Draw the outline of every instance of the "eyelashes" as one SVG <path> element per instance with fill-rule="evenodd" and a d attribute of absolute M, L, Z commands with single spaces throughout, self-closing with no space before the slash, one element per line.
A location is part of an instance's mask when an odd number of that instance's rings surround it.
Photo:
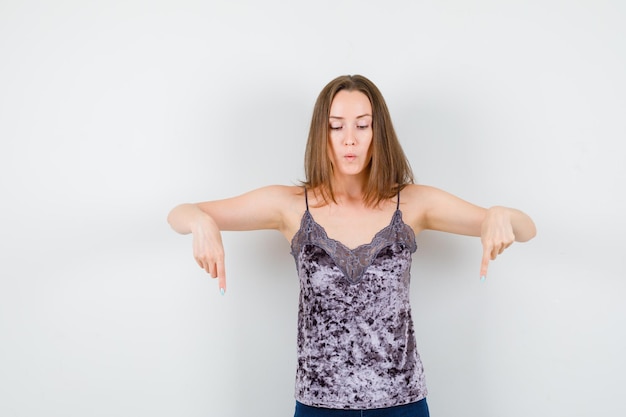
<path fill-rule="evenodd" d="M 366 130 L 370 128 L 370 127 L 369 123 L 368 125 L 356 125 L 357 129 L 362 130 Z M 332 126 L 332 124 L 329 128 L 334 131 L 338 131 L 343 129 L 343 126 Z"/>

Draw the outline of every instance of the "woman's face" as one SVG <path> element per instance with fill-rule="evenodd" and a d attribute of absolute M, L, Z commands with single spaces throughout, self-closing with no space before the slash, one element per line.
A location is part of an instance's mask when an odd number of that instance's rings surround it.
<path fill-rule="evenodd" d="M 371 156 L 370 148 L 373 136 L 372 123 L 372 106 L 367 96 L 359 91 L 340 90 L 335 96 L 331 104 L 329 120 L 329 156 L 333 164 L 335 174 L 350 175 L 356 175 L 361 174 L 370 162 Z"/>

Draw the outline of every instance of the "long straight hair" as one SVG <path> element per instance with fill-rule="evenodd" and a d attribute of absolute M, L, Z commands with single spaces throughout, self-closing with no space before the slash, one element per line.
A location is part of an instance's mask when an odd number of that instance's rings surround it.
<path fill-rule="evenodd" d="M 342 90 L 361 92 L 367 96 L 372 106 L 372 123 L 373 137 L 371 147 L 371 159 L 366 168 L 367 176 L 364 194 L 364 201 L 367 206 L 374 207 L 384 201 L 394 197 L 408 184 L 414 183 L 414 177 L 409 163 L 399 142 L 392 123 L 388 108 L 380 91 L 369 79 L 360 75 L 344 75 L 336 78 L 326 85 L 320 93 L 314 107 L 305 153 L 305 169 L 306 181 L 302 182 L 305 187 L 319 192 L 325 204 L 336 203 L 332 181 L 333 167 L 328 154 L 329 120 L 331 104 L 337 93 Z"/>

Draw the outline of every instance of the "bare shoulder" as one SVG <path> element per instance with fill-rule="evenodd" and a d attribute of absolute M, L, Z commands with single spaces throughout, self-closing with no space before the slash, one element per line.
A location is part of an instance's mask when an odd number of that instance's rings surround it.
<path fill-rule="evenodd" d="M 412 211 L 417 210 L 425 210 L 433 201 L 446 195 L 447 193 L 440 189 L 431 186 L 418 184 L 409 184 L 402 190 L 400 200 L 401 198 L 401 204 L 405 206 Z"/>
<path fill-rule="evenodd" d="M 258 194 L 261 200 L 266 204 L 276 207 L 280 215 L 280 225 L 278 228 L 285 236 L 289 241 L 298 229 L 303 215 L 306 209 L 306 205 L 304 188 L 299 186 L 271 185 L 259 189 L 252 192 Z"/>
<path fill-rule="evenodd" d="M 300 205 L 303 212 L 305 208 L 304 199 L 304 192 L 303 188 L 298 186 L 276 185 L 269 185 L 271 186 L 262 187 L 252 192 L 257 194 L 257 196 L 272 202 L 272 204 L 281 207 L 287 211 L 294 209 L 297 211 Z"/>
<path fill-rule="evenodd" d="M 409 223 L 416 232 L 426 229 L 436 230 L 459 234 L 477 236 L 480 231 L 480 226 L 485 213 L 485 209 L 468 202 L 450 193 L 435 187 L 424 185 L 409 185 L 401 198 L 406 202 Z"/>
<path fill-rule="evenodd" d="M 403 190 L 401 194 L 401 200 L 412 206 L 414 205 L 423 207 L 432 204 L 436 204 L 438 200 L 453 199 L 458 198 L 453 195 L 439 188 L 432 186 L 420 184 L 408 184 Z"/>
<path fill-rule="evenodd" d="M 430 205 L 429 201 L 436 195 L 439 190 L 433 187 L 419 184 L 409 184 L 400 192 L 400 208 L 402 211 L 404 221 L 411 226 L 416 234 L 420 232 L 426 228 L 425 219 L 426 213 Z"/>
<path fill-rule="evenodd" d="M 305 211 L 304 192 L 302 187 L 283 185 L 269 185 L 247 192 L 244 196 L 248 203 L 259 208 L 263 207 L 267 208 L 271 208 L 273 212 L 279 213 L 282 218 L 288 217 L 291 212 Z"/>
<path fill-rule="evenodd" d="M 407 223 L 418 233 L 424 229 L 451 230 L 456 230 L 456 227 L 449 227 L 448 223 L 452 223 L 453 219 L 468 216 L 478 217 L 482 215 L 479 208 L 462 200 L 459 198 L 443 190 L 429 185 L 412 184 L 405 187 L 401 194 L 401 207 L 403 207 L 403 215 Z"/>
<path fill-rule="evenodd" d="M 424 198 L 430 194 L 438 192 L 440 190 L 434 187 L 426 185 L 420 184 L 407 184 L 401 193 L 402 200 L 408 202 L 414 199 L 419 198 Z"/>
<path fill-rule="evenodd" d="M 292 213 L 298 199 L 299 187 L 294 186 L 272 185 L 258 188 L 235 197 L 198 203 L 197 206 L 212 217 L 221 230 L 249 230 L 272 229 L 284 230 L 285 226 L 291 223 Z"/>
<path fill-rule="evenodd" d="M 277 199 L 283 201 L 287 201 L 297 197 L 299 195 L 303 195 L 303 191 L 301 187 L 296 186 L 278 185 L 269 185 L 257 189 L 250 192 L 262 197 L 272 199 Z"/>

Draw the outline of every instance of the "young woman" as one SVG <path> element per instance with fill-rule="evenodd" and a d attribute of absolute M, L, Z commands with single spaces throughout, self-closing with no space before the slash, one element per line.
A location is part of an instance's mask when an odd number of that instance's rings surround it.
<path fill-rule="evenodd" d="M 426 229 L 480 237 L 483 247 L 480 277 L 485 280 L 489 261 L 494 259 L 515 241 L 523 242 L 533 238 L 536 232 L 533 221 L 519 210 L 503 207 L 481 208 L 433 187 L 415 184 L 410 166 L 396 136 L 386 104 L 378 88 L 366 77 L 355 75 L 337 77 L 322 90 L 315 105 L 305 155 L 306 180 L 301 186 L 269 186 L 229 199 L 176 206 L 169 214 L 168 221 L 174 230 L 183 234 L 192 233 L 194 257 L 201 268 L 218 280 L 222 295 L 227 287 L 220 231 L 225 230 L 277 229 L 290 241 L 300 281 L 300 298 L 298 324 L 298 366 L 296 376 L 296 417 L 315 416 L 369 415 L 367 410 L 376 410 L 377 416 L 428 416 L 423 370 L 415 342 L 409 299 L 411 254 L 416 250 L 415 235 Z"/>

